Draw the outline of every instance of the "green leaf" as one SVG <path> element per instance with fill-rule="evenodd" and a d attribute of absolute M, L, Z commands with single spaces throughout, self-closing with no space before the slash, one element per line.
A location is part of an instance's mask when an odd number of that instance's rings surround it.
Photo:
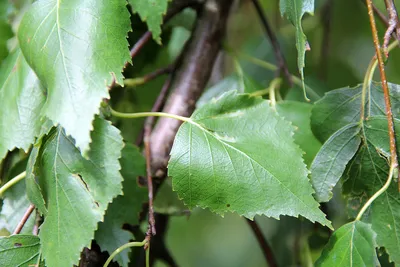
<path fill-rule="evenodd" d="M 87 159 L 83 158 L 79 150 L 75 147 L 73 138 L 67 136 L 61 127 L 54 129 L 43 140 L 36 158 L 33 172 L 37 180 L 46 204 L 46 210 L 40 211 L 46 215 L 39 234 L 42 242 L 42 250 L 47 266 L 69 267 L 78 262 L 81 250 L 85 246 L 89 247 L 98 223 L 102 219 L 108 204 L 115 197 L 121 193 L 121 187 L 122 178 L 119 172 L 120 168 L 119 160 L 123 144 L 119 131 L 108 122 L 97 117 L 94 122 L 94 129 L 91 135 L 93 141 Z"/>
<path fill-rule="evenodd" d="M 374 267 L 380 265 L 378 261 L 375 249 L 376 245 L 376 240 L 375 242 L 376 235 L 369 224 L 358 221 L 355 221 L 344 225 L 334 232 L 328 243 L 324 249 L 321 256 L 316 262 L 316 266 L 325 266 L 329 267 L 334 266 L 347 266 L 351 267 L 368 266 Z"/>
<path fill-rule="evenodd" d="M 314 11 L 314 0 L 280 0 L 280 11 L 282 16 L 286 15 L 287 19 L 295 26 L 296 30 L 296 46 L 298 53 L 298 58 L 297 62 L 299 71 L 302 79 L 304 83 L 304 78 L 303 69 L 305 65 L 305 55 L 307 42 L 305 34 L 303 32 L 301 24 L 301 20 L 304 14 L 307 13 L 313 15 Z"/>
<path fill-rule="evenodd" d="M 278 116 L 269 106 L 268 102 L 258 97 L 251 97 L 247 95 L 229 92 L 197 110 L 192 116 L 190 121 L 183 124 L 178 131 L 171 153 L 168 169 L 173 181 L 173 188 L 190 208 L 197 206 L 210 209 L 214 212 L 222 215 L 228 211 L 235 212 L 248 218 L 253 218 L 257 213 L 276 218 L 282 215 L 296 216 L 300 215 L 308 219 L 331 227 L 329 222 L 318 208 L 318 204 L 312 197 L 313 191 L 307 177 L 307 170 L 301 156 L 302 152 L 294 142 L 292 137 L 293 129 L 290 124 Z"/>
<path fill-rule="evenodd" d="M 0 40 L 0 63 L 2 62 L 4 58 L 8 55 L 9 50 L 8 52 L 7 42 L 13 35 L 13 33 L 10 25 L 8 22 L 8 15 L 9 11 L 12 7 L 10 1 L 0 1 L 0 33 L 1 31 Z"/>
<path fill-rule="evenodd" d="M 38 76 L 43 85 L 47 88 L 47 99 L 41 114 L 64 127 L 67 134 L 72 136 L 75 140 L 82 153 L 86 156 L 91 141 L 90 132 L 93 128 L 92 124 L 95 114 L 98 114 L 101 101 L 109 96 L 107 85 L 111 84 L 113 75 L 118 83 L 122 84 L 122 76 L 121 71 L 124 65 L 130 58 L 126 37 L 130 27 L 129 13 L 125 1 L 117 0 L 82 1 L 78 0 L 63 1 L 50 0 L 42 0 L 34 3 L 29 11 L 25 14 L 18 31 L 18 37 L 22 51 L 29 64 Z"/>
<path fill-rule="evenodd" d="M 37 266 L 34 264 L 38 264 L 40 260 L 40 241 L 39 237 L 31 235 L 14 235 L 7 237 L 0 237 L 0 266 L 8 267 L 9 266 Z"/>
<path fill-rule="evenodd" d="M 312 105 L 307 103 L 303 103 L 292 101 L 285 101 L 283 102 L 279 102 L 276 106 L 279 115 L 281 115 L 286 120 L 292 122 L 295 127 L 294 138 L 295 143 L 299 145 L 300 147 L 305 153 L 303 156 L 304 160 L 307 165 L 310 165 L 321 146 L 321 144 L 314 135 L 311 130 L 310 124 L 310 120 Z"/>
<path fill-rule="evenodd" d="M 0 105 L 2 109 L 0 113 L 0 161 L 4 158 L 8 150 L 12 150 L 16 147 L 27 151 L 40 131 L 42 123 L 39 115 L 45 101 L 45 92 L 41 85 L 37 77 L 25 60 L 19 48 L 14 53 L 9 55 L 0 69 Z"/>
<path fill-rule="evenodd" d="M 312 111 L 311 122 L 312 131 L 321 142 L 325 142 L 331 135 L 341 128 L 351 123 L 355 123 L 360 120 L 361 104 L 361 97 L 362 85 L 359 85 L 354 88 L 345 87 L 328 92 L 322 99 L 315 103 Z M 371 89 L 370 93 L 371 101 L 369 101 L 367 96 L 365 108 L 366 113 L 365 117 L 380 115 L 385 115 L 385 107 L 382 88 L 380 83 L 373 82 L 371 85 Z M 388 85 L 390 90 L 392 110 L 394 117 L 400 117 L 400 86 L 398 85 L 389 83 Z"/>
<path fill-rule="evenodd" d="M 350 124 L 345 126 L 333 134 L 324 144 L 314 160 L 311 167 L 311 180 L 317 201 L 322 202 L 328 202 L 332 197 L 332 190 L 333 188 L 339 180 L 345 170 L 346 166 L 358 150 L 362 139 L 359 137 L 360 127 L 358 123 L 356 124 Z"/>
<path fill-rule="evenodd" d="M 122 151 L 122 156 L 120 160 L 121 168 L 121 173 L 124 178 L 123 187 L 124 194 L 119 196 L 109 205 L 103 222 L 99 222 L 99 227 L 95 235 L 95 239 L 101 248 L 110 254 L 119 247 L 128 242 L 134 238 L 131 232 L 123 230 L 122 227 L 124 223 L 128 223 L 132 225 L 139 225 L 139 214 L 142 209 L 142 205 L 147 199 L 147 189 L 138 186 L 137 180 L 138 176 L 145 176 L 146 174 L 145 167 L 146 169 L 145 160 L 138 148 L 130 144 L 127 144 Z M 118 254 L 114 259 L 122 266 L 128 266 L 130 249 L 125 249 Z"/>
<path fill-rule="evenodd" d="M 233 90 L 235 90 L 241 93 L 249 93 L 254 92 L 261 89 L 262 91 L 263 87 L 247 75 L 242 73 L 241 75 L 236 73 L 226 77 L 207 89 L 196 103 L 196 107 L 200 107 L 208 103 L 212 98 L 221 96 L 224 93 Z"/>
<path fill-rule="evenodd" d="M 158 43 L 161 44 L 161 37 L 160 39 L 161 31 L 161 25 L 163 22 L 163 17 L 166 13 L 168 4 L 168 0 L 129 0 L 130 4 L 131 2 L 133 12 L 137 12 L 142 20 L 146 22 L 150 32 L 152 32 L 153 39 Z"/>
<path fill-rule="evenodd" d="M 369 198 L 383 186 L 387 180 L 389 171 L 388 159 L 389 145 L 387 122 L 385 117 L 380 116 L 378 117 L 371 117 L 364 125 L 364 143 L 357 154 L 357 157 L 352 160 L 345 177 L 346 179 L 343 185 L 343 192 L 346 196 L 348 201 L 348 211 L 350 215 L 354 215 L 362 206 L 368 198 Z M 361 220 L 372 223 L 372 229 L 376 232 L 377 236 L 376 240 L 379 247 L 384 247 L 390 256 L 390 260 L 398 264 L 400 263 L 400 232 L 400 196 L 397 189 L 397 182 L 394 181 L 384 193 L 374 201 Z M 400 121 L 395 118 L 395 128 L 400 130 Z M 396 137 L 399 141 L 400 135 L 398 130 Z"/>

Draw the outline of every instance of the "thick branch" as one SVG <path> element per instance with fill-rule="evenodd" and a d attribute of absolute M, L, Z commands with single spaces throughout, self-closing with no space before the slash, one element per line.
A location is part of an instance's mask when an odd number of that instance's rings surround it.
<path fill-rule="evenodd" d="M 198 18 L 195 28 L 190 39 L 185 46 L 181 60 L 171 87 L 173 90 L 163 110 L 165 112 L 183 116 L 190 116 L 194 110 L 195 104 L 205 87 L 210 76 L 212 69 L 223 39 L 228 15 L 232 0 L 208 0 L 199 11 Z M 151 138 L 152 169 L 155 176 L 159 178 L 165 177 L 166 173 L 166 168 L 170 152 L 175 135 L 182 122 L 166 118 L 160 118 L 153 131 Z"/>

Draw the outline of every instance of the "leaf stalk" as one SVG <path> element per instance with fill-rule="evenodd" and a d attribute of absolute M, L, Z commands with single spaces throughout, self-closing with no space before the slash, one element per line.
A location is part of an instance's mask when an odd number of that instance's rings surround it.
<path fill-rule="evenodd" d="M 4 193 L 6 191 L 11 187 L 18 183 L 19 181 L 23 180 L 26 176 L 26 171 L 23 172 L 10 180 L 4 185 L 0 188 L 0 195 L 1 197 Z"/>
<path fill-rule="evenodd" d="M 147 243 L 148 245 L 148 241 L 149 240 L 145 239 L 141 242 L 130 242 L 123 245 L 116 249 L 109 257 L 103 266 L 104 267 L 108 267 L 108 266 L 115 256 L 116 256 L 124 250 L 131 247 L 141 247 L 146 245 Z M 150 247 L 149 245 L 146 251 L 146 267 L 150 266 L 149 265 L 149 255 L 148 257 Z"/>

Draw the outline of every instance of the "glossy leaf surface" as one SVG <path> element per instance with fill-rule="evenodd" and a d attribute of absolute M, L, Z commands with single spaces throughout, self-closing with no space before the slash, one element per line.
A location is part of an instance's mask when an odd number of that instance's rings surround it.
<path fill-rule="evenodd" d="M 317 203 L 312 196 L 313 191 L 307 177 L 307 170 L 301 156 L 302 152 L 292 139 L 293 127 L 287 122 L 278 116 L 269 106 L 268 102 L 262 99 L 233 92 L 229 92 L 197 110 L 192 116 L 190 121 L 182 125 L 177 134 L 173 147 L 169 164 L 169 174 L 173 180 L 173 188 L 190 208 L 197 206 L 208 208 L 217 213 L 223 214 L 229 211 L 251 218 L 260 213 L 277 219 L 281 215 L 297 216 L 301 215 L 312 221 L 316 221 L 330 227 L 330 223 L 319 209 Z"/>

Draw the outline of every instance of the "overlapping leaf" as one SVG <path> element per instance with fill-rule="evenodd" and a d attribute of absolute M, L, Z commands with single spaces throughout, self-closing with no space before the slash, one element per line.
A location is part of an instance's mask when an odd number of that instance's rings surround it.
<path fill-rule="evenodd" d="M 106 251 L 110 254 L 116 249 L 134 238 L 131 233 L 122 229 L 124 223 L 128 223 L 132 225 L 137 225 L 139 222 L 139 214 L 142 209 L 142 205 L 147 199 L 147 192 L 146 188 L 140 188 L 137 183 L 137 177 L 140 175 L 144 176 L 146 174 L 145 169 L 145 159 L 138 149 L 132 145 L 127 144 L 122 151 L 122 158 L 120 159 L 121 167 L 121 173 L 124 179 L 123 186 L 123 190 L 124 194 L 115 198 L 108 208 L 103 222 L 99 222 L 99 227 L 95 235 L 96 242 L 100 245 L 101 249 Z M 125 249 L 118 254 L 114 259 L 122 266 L 128 266 L 130 249 Z"/>
<path fill-rule="evenodd" d="M 163 22 L 163 16 L 167 12 L 168 0 L 129 0 L 132 6 L 133 11 L 138 13 L 142 20 L 146 22 L 149 29 L 152 33 L 153 38 L 159 43 L 161 43 L 161 37 L 160 39 L 161 32 L 161 28 L 160 26 Z"/>
<path fill-rule="evenodd" d="M 8 151 L 16 147 L 27 151 L 30 146 L 34 141 L 34 139 L 40 132 L 42 121 L 39 115 L 44 104 L 45 100 L 45 92 L 40 83 L 37 77 L 25 60 L 20 50 L 18 49 L 6 59 L 0 70 L 0 105 L 2 110 L 0 113 L 0 162 L 4 157 Z"/>
<path fill-rule="evenodd" d="M 364 202 L 383 186 L 388 178 L 389 168 L 388 162 L 389 150 L 389 142 L 386 117 L 379 116 L 377 117 L 372 117 L 365 123 L 364 130 L 365 134 L 364 138 L 366 143 L 363 144 L 355 159 L 351 163 L 346 174 L 346 180 L 343 186 L 343 193 L 347 195 L 349 214 L 353 214 L 360 209 Z M 368 212 L 362 219 L 372 224 L 372 228 L 377 234 L 377 242 L 378 246 L 386 248 L 391 260 L 398 264 L 400 263 L 400 196 L 397 190 L 397 182 L 393 182 L 385 192 L 373 202 Z M 395 125 L 396 129 L 400 129 L 400 121 L 395 119 Z M 397 130 L 397 140 L 399 140 L 400 136 Z"/>
<path fill-rule="evenodd" d="M 349 266 L 347 267 L 369 266 L 374 267 L 379 265 L 375 249 L 376 245 L 376 235 L 369 225 L 360 221 L 356 221 L 344 225 L 334 232 L 325 248 L 324 249 L 321 256 L 316 263 L 316 266 L 325 266 L 329 267 L 334 266 Z"/>
<path fill-rule="evenodd" d="M 72 0 L 67 1 L 51 0 L 42 0 L 34 3 L 29 11 L 25 14 L 18 31 L 18 37 L 22 51 L 27 61 L 48 91 L 46 102 L 41 113 L 49 118 L 55 123 L 61 124 L 65 129 L 66 133 L 74 138 L 77 145 L 85 156 L 89 148 L 90 138 L 90 132 L 93 128 L 92 124 L 95 114 L 99 113 L 99 107 L 103 98 L 109 98 L 108 87 L 114 76 L 117 82 L 121 83 L 122 79 L 121 71 L 125 63 L 129 58 L 128 43 L 126 39 L 127 33 L 130 29 L 129 13 L 126 7 L 126 2 L 119 0 L 92 0 L 88 1 Z"/>
<path fill-rule="evenodd" d="M 294 140 L 300 147 L 305 153 L 303 156 L 304 160 L 307 165 L 310 165 L 318 151 L 321 146 L 321 144 L 314 135 L 311 130 L 310 124 L 310 120 L 312 105 L 310 104 L 292 101 L 286 101 L 282 102 L 279 102 L 276 106 L 279 115 L 281 115 L 286 120 L 291 122 L 296 128 L 294 132 Z"/>
<path fill-rule="evenodd" d="M 304 78 L 303 69 L 305 65 L 304 60 L 305 62 L 305 55 L 307 42 L 305 34 L 303 32 L 301 24 L 301 20 L 304 14 L 308 13 L 313 15 L 314 11 L 314 0 L 280 0 L 280 11 L 282 16 L 286 15 L 287 19 L 295 26 L 296 30 L 296 47 L 298 51 L 298 68 L 301 75 L 302 81 Z"/>
<path fill-rule="evenodd" d="M 351 123 L 355 123 L 360 120 L 361 104 L 361 97 L 362 85 L 358 85 L 357 87 L 353 88 L 346 87 L 328 92 L 322 99 L 315 103 L 312 111 L 311 122 L 312 129 L 314 134 L 321 142 L 325 142 L 332 134 L 341 128 Z M 366 100 L 365 107 L 366 112 L 365 117 L 380 115 L 385 115 L 385 107 L 382 88 L 380 83 L 372 82 L 369 96 Z M 398 85 L 389 83 L 391 102 L 394 117 L 399 117 L 400 113 L 400 86 Z"/>
<path fill-rule="evenodd" d="M 1 31 L 0 40 L 0 63 L 2 63 L 3 59 L 7 56 L 8 52 L 7 43 L 8 39 L 12 37 L 13 35 L 11 28 L 11 27 L 8 22 L 8 18 L 7 18 L 9 10 L 11 7 L 11 3 L 8 1 L 1 1 L 0 4 L 0 33 Z"/>
<path fill-rule="evenodd" d="M 311 166 L 311 181 L 315 191 L 316 191 L 315 197 L 320 202 L 326 202 L 330 200 L 332 196 L 332 190 L 333 188 L 339 180 L 345 170 L 346 166 L 358 150 L 361 142 L 361 138 L 359 134 L 360 130 L 360 127 L 358 123 L 352 123 L 345 126 L 333 134 L 324 144 L 316 156 Z"/>
<path fill-rule="evenodd" d="M 94 122 L 94 129 L 91 135 L 93 141 L 87 159 L 82 158 L 80 151 L 75 147 L 73 139 L 67 136 L 61 127 L 53 129 L 43 140 L 39 149 L 33 149 L 27 172 L 29 181 L 28 186 L 34 185 L 34 195 L 31 199 L 35 205 L 45 216 L 44 222 L 41 227 L 40 236 L 44 258 L 48 266 L 69 267 L 78 263 L 80 252 L 85 245 L 89 247 L 98 223 L 102 218 L 109 202 L 121 192 L 121 187 L 122 178 L 119 172 L 120 168 L 119 160 L 123 144 L 118 130 L 106 121 L 97 117 Z"/>
<path fill-rule="evenodd" d="M 219 214 L 223 214 L 228 211 L 236 212 L 249 218 L 253 218 L 257 214 L 262 214 L 276 218 L 282 215 L 296 216 L 300 215 L 312 221 L 316 221 L 330 227 L 330 223 L 319 209 L 317 203 L 312 196 L 313 191 L 307 177 L 307 170 L 301 156 L 302 152 L 294 142 L 292 137 L 293 129 L 290 124 L 278 116 L 269 106 L 268 102 L 262 99 L 229 92 L 197 110 L 192 116 L 189 122 L 184 123 L 178 131 L 171 153 L 171 158 L 169 164 L 169 174 L 173 180 L 173 188 L 190 208 L 197 206 L 208 208 Z"/>
<path fill-rule="evenodd" d="M 37 267 L 44 266 L 40 261 L 40 241 L 39 237 L 30 235 L 12 235 L 14 236 L 4 237 L 0 238 L 0 266 L 39 266 Z"/>

